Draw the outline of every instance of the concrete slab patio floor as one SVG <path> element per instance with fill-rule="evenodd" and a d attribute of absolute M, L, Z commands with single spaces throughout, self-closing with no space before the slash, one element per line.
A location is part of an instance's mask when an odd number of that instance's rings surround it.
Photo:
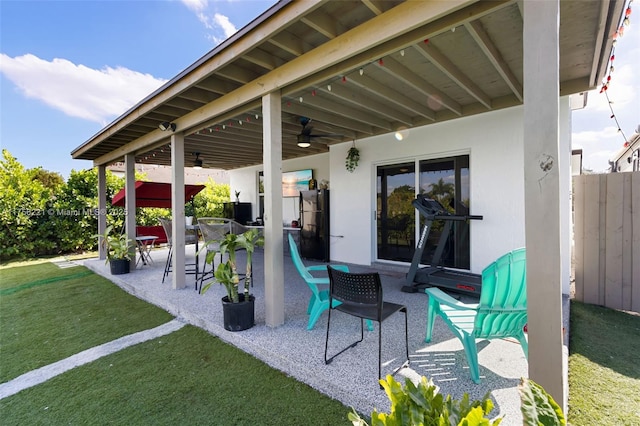
<path fill-rule="evenodd" d="M 256 326 L 238 333 L 224 330 L 220 298 L 226 294 L 223 286 L 215 284 L 203 295 L 194 290 L 194 275 L 186 275 L 187 288 L 171 290 L 171 275 L 162 283 L 163 268 L 167 253 L 167 249 L 157 249 L 150 252 L 155 263 L 138 267 L 129 274 L 112 276 L 103 260 L 93 259 L 85 260 L 83 264 L 137 297 L 162 308 L 184 321 L 201 328 L 272 366 L 368 416 L 374 408 L 382 412 L 389 412 L 390 403 L 384 391 L 380 389 L 377 380 L 377 332 L 365 332 L 364 341 L 345 352 L 328 365 L 323 362 L 327 320 L 327 313 L 323 314 L 312 331 L 307 330 L 307 306 L 311 292 L 298 274 L 288 256 L 284 258 L 285 324 L 276 328 L 266 327 L 265 322 L 263 253 L 259 251 L 254 256 L 254 285 Z M 527 363 L 520 346 L 514 339 L 478 341 L 481 384 L 471 382 L 467 362 L 462 345 L 441 320 L 437 318 L 432 343 L 424 343 L 428 296 L 423 293 L 401 293 L 406 271 L 398 266 L 376 265 L 376 270 L 381 274 L 385 300 L 406 305 L 408 309 L 410 369 L 405 375 L 412 377 L 425 376 L 432 379 L 444 395 L 449 394 L 459 400 L 466 391 L 472 399 L 480 399 L 489 391 L 495 405 L 491 417 L 503 416 L 503 425 L 521 425 L 520 401 L 517 389 L 520 378 L 528 375 Z M 382 374 L 386 375 L 402 363 L 404 354 L 404 319 L 402 314 L 396 314 L 383 323 Z M 359 338 L 359 319 L 337 312 L 332 317 L 329 352 L 334 353 Z M 349 265 L 353 272 L 372 271 L 368 267 Z M 193 261 L 193 251 L 187 246 L 187 262 Z M 238 254 L 238 265 L 244 265 L 244 256 Z M 307 265 L 320 263 L 306 260 Z M 397 380 L 404 381 L 398 374 Z"/>

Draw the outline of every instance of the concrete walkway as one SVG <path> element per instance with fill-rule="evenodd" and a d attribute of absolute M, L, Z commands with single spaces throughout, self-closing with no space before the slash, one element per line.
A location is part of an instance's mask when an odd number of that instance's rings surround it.
<path fill-rule="evenodd" d="M 185 322 L 175 319 L 169 322 L 152 329 L 146 330 L 122 337 L 115 340 L 81 352 L 75 355 L 24 374 L 8 382 L 0 384 L 0 400 L 13 395 L 25 389 L 35 386 L 76 367 L 81 366 L 128 347 L 169 334 L 180 329 L 185 326 Z"/>

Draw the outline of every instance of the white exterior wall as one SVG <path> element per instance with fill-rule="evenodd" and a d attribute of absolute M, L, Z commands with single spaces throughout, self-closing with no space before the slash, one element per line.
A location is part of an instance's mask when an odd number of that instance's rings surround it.
<path fill-rule="evenodd" d="M 486 265 L 505 252 L 524 245 L 524 209 L 522 164 L 523 160 L 522 108 L 518 107 L 412 129 L 404 141 L 397 141 L 392 134 L 372 138 L 357 144 L 361 157 L 359 167 L 351 174 L 344 169 L 344 159 L 350 143 L 331 147 L 332 182 L 345 180 L 347 184 L 332 188 L 332 234 L 341 234 L 345 237 L 333 242 L 331 259 L 360 264 L 369 264 L 374 258 L 375 222 L 360 218 L 374 218 L 375 204 L 375 174 L 377 165 L 393 163 L 415 158 L 419 160 L 465 154 L 470 155 L 470 194 L 471 214 L 484 215 L 483 221 L 473 221 L 471 225 L 471 272 L 479 273 Z M 344 224 L 336 223 L 335 217 L 350 218 Z"/>
<path fill-rule="evenodd" d="M 241 190 L 240 201 L 252 203 L 253 218 L 258 217 L 258 173 L 263 170 L 263 166 L 255 166 L 231 171 L 229 172 L 230 182 L 230 192 L 231 196 L 235 201 L 235 190 Z M 283 162 L 283 172 L 295 171 L 305 169 L 312 169 L 314 178 L 319 184 L 321 180 L 329 180 L 330 175 L 329 170 L 329 153 L 320 154 L 286 161 Z M 291 221 L 299 219 L 298 197 L 283 197 L 283 223 L 290 227 Z"/>
<path fill-rule="evenodd" d="M 484 267 L 504 253 L 525 244 L 524 226 L 523 107 L 515 107 L 412 129 L 403 141 L 397 141 L 392 133 L 356 141 L 360 154 L 359 165 L 352 174 L 345 170 L 345 158 L 352 142 L 330 146 L 330 153 L 311 156 L 283 162 L 283 172 L 311 168 L 316 180 L 329 179 L 331 195 L 331 261 L 370 265 L 375 259 L 376 166 L 414 159 L 418 160 L 468 154 L 470 158 L 470 194 L 471 214 L 484 216 L 483 221 L 472 221 L 470 230 L 471 248 L 471 272 L 480 273 Z M 563 225 L 567 254 L 570 248 L 570 173 L 569 166 L 571 151 L 570 130 L 570 111 L 568 98 L 561 98 L 561 128 L 563 180 L 567 196 L 561 200 L 566 219 Z M 241 201 L 252 201 L 255 217 L 257 210 L 257 174 L 261 166 L 230 171 L 231 195 L 236 188 L 241 190 Z M 283 203 L 283 219 L 286 224 L 291 221 L 289 210 L 297 206 L 297 198 L 284 198 Z M 569 293 L 569 279 L 570 255 L 563 260 L 567 267 L 566 280 L 563 284 L 563 292 Z"/>

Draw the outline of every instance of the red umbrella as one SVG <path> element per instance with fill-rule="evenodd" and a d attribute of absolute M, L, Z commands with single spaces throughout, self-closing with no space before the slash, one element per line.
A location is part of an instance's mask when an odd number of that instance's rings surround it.
<path fill-rule="evenodd" d="M 136 207 L 150 207 L 171 208 L 171 184 L 165 183 L 135 181 Z M 190 202 L 195 195 L 206 187 L 203 185 L 185 185 L 185 194 L 184 203 Z M 125 190 L 123 187 L 114 197 L 112 201 L 112 205 L 125 207 Z"/>

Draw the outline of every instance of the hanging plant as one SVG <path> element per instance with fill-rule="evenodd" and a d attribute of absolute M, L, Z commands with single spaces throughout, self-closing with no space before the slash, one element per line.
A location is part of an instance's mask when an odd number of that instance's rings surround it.
<path fill-rule="evenodd" d="M 359 160 L 360 158 L 359 151 L 356 147 L 355 144 L 355 140 L 352 147 L 349 150 L 345 162 L 346 170 L 350 172 L 353 172 L 358 165 Z"/>

